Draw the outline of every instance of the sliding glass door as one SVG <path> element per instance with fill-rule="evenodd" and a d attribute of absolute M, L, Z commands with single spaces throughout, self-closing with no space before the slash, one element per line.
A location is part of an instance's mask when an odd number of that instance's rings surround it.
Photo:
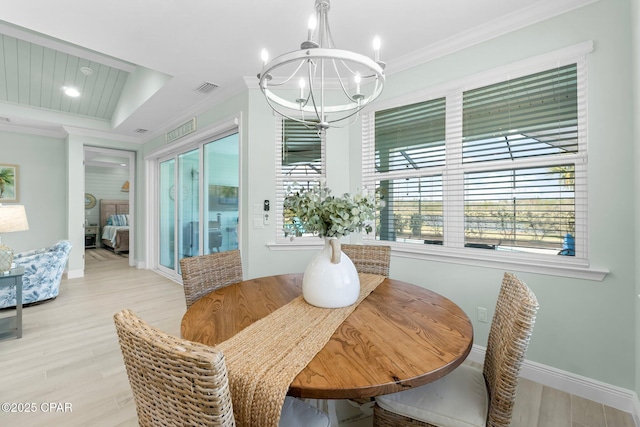
<path fill-rule="evenodd" d="M 237 229 L 239 222 L 239 141 L 237 132 L 160 159 L 159 164 L 159 215 L 158 264 L 160 270 L 172 275 L 180 275 L 179 262 L 181 258 L 238 249 Z"/>

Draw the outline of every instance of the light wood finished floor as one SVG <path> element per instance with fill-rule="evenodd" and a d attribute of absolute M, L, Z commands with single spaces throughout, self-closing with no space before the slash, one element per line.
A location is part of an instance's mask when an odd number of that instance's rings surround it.
<path fill-rule="evenodd" d="M 181 286 L 153 272 L 128 267 L 126 257 L 117 256 L 103 249 L 87 250 L 86 275 L 82 279 L 63 280 L 58 298 L 51 302 L 26 308 L 23 312 L 23 339 L 0 340 L 0 402 L 16 403 L 12 409 L 34 408 L 35 412 L 12 413 L 0 412 L 0 425 L 25 427 L 36 426 L 137 426 L 135 410 L 112 319 L 113 314 L 124 308 L 130 308 L 151 324 L 171 334 L 179 335 L 181 318 L 185 311 L 184 295 Z M 522 379 L 512 425 L 520 427 L 635 427 L 630 414 Z M 342 419 L 341 426 L 356 427 L 371 426 L 371 420 L 343 401 L 338 403 L 338 415 Z M 12 310 L 0 311 L 0 317 L 14 314 Z"/>

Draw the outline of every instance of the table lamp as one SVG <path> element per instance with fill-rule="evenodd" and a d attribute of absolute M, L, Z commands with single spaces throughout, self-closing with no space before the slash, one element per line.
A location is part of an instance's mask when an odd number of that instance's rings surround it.
<path fill-rule="evenodd" d="M 29 228 L 25 209 L 23 205 L 4 205 L 0 204 L 0 233 L 28 230 Z M 10 248 L 0 242 L 0 272 L 4 272 L 10 270 L 13 261 L 14 251 Z"/>

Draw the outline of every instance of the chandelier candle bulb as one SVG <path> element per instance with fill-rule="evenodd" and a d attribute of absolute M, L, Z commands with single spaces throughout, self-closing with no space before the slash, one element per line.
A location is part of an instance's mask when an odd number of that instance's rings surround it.
<path fill-rule="evenodd" d="M 375 61 L 378 62 L 381 60 L 379 58 L 380 54 L 381 40 L 379 36 L 375 36 L 373 40 L 374 58 Z"/>
<path fill-rule="evenodd" d="M 311 15 L 308 22 L 308 39 L 310 42 L 313 38 L 313 35 L 317 26 L 317 20 L 315 15 Z"/>

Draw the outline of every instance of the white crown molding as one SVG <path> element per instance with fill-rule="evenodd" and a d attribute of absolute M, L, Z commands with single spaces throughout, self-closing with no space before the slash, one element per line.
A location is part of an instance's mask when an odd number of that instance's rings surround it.
<path fill-rule="evenodd" d="M 56 138 L 63 138 L 67 135 L 65 131 L 61 128 L 58 130 L 50 129 L 50 130 L 26 126 L 12 124 L 10 123 L 0 123 L 0 130 L 5 131 L 23 134 L 28 134 Z"/>
<path fill-rule="evenodd" d="M 535 362 L 525 360 L 521 366 L 520 376 L 546 386 L 609 406 L 631 414 L 634 419 L 636 426 L 640 427 L 640 402 L 637 395 L 634 391 L 622 388 Z M 474 344 L 468 358 L 471 361 L 482 364 L 485 356 L 486 348 Z"/>
<path fill-rule="evenodd" d="M 593 3 L 600 0 L 574 0 L 562 2 L 539 2 L 533 5 L 496 20 L 492 21 L 463 33 L 430 45 L 399 58 L 388 62 L 386 72 L 387 76 L 433 60 L 463 49 L 509 33 Z"/>
<path fill-rule="evenodd" d="M 71 126 L 63 125 L 62 127 L 66 133 L 66 135 L 82 136 L 99 138 L 106 139 L 112 141 L 128 142 L 131 143 L 142 144 L 146 141 L 141 138 L 139 138 L 121 135 L 115 133 Z"/>
<path fill-rule="evenodd" d="M 259 89 L 259 80 L 254 76 L 245 76 L 243 77 L 244 85 L 249 89 Z"/>

